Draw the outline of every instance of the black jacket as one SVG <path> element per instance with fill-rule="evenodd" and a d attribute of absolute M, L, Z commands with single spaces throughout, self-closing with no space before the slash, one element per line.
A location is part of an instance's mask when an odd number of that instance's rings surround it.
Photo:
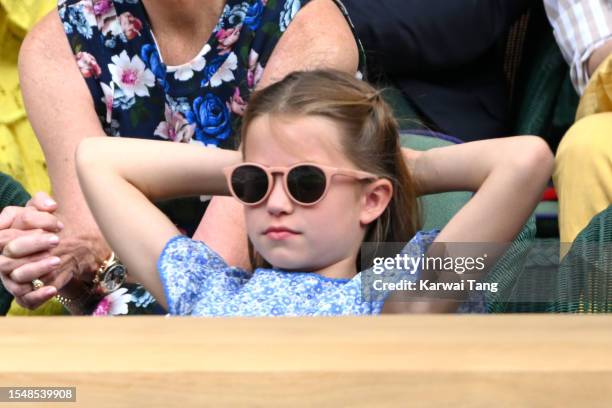
<path fill-rule="evenodd" d="M 503 39 L 513 22 L 528 9 L 533 0 L 343 0 L 359 37 L 366 50 L 370 71 L 382 73 L 386 79 L 398 87 L 430 127 L 465 140 L 474 140 L 509 135 L 507 86 L 503 74 L 503 50 L 496 46 L 499 40 Z"/>

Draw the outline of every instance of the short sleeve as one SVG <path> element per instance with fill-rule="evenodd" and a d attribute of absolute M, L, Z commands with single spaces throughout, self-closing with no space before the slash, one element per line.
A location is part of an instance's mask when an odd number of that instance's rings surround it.
<path fill-rule="evenodd" d="M 158 260 L 157 268 L 167 301 L 169 313 L 173 315 L 191 315 L 195 307 L 204 302 L 218 302 L 237 292 L 248 280 L 249 276 L 245 271 L 231 267 L 216 253 L 208 247 L 205 243 L 182 236 L 178 236 L 173 238 L 167 243 Z"/>
<path fill-rule="evenodd" d="M 439 230 L 432 230 L 430 231 L 418 231 L 412 239 L 407 243 L 399 254 L 403 259 L 406 258 L 417 261 L 421 260 L 439 233 Z M 399 270 L 390 271 L 388 274 L 389 279 L 393 279 L 397 281 L 403 280 L 416 281 L 420 278 L 422 269 L 420 262 L 408 262 L 408 268 Z"/>
<path fill-rule="evenodd" d="M 380 302 L 384 302 L 391 292 L 397 290 L 401 291 L 412 290 L 410 285 L 418 281 L 421 275 L 421 263 L 424 255 L 439 233 L 439 229 L 429 231 L 419 231 L 415 235 L 399 252 L 389 253 L 375 259 L 372 267 L 361 272 L 361 279 L 363 298 L 367 301 L 382 306 Z"/>

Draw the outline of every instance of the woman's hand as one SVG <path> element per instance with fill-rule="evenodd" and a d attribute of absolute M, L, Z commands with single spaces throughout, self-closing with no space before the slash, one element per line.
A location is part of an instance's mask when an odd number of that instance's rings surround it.
<path fill-rule="evenodd" d="M 7 290 L 14 296 L 20 305 L 31 308 L 36 307 L 55 295 L 57 291 L 55 287 L 45 286 L 34 291 L 31 282 L 41 276 L 32 269 L 44 271 L 43 275 L 52 272 L 57 265 L 57 260 L 51 257 L 49 250 L 56 246 L 59 238 L 56 234 L 63 229 L 62 223 L 51 213 L 57 209 L 57 203 L 44 193 L 39 193 L 27 203 L 26 207 L 6 207 L 0 214 L 0 279 Z"/>
<path fill-rule="evenodd" d="M 56 295 L 59 290 L 69 291 L 67 284 L 75 276 L 90 282 L 93 278 L 93 273 L 101 263 L 102 256 L 95 255 L 104 253 L 105 248 L 94 248 L 95 241 L 66 230 L 60 220 L 54 213 L 58 206 L 47 194 L 39 193 L 24 207 L 7 207 L 0 214 L 0 279 L 7 290 L 15 297 L 18 304 L 29 309 L 35 309 Z M 33 279 L 40 279 L 46 285 L 34 291 L 31 283 Z M 68 297 L 75 297 L 75 293 L 66 293 Z"/>

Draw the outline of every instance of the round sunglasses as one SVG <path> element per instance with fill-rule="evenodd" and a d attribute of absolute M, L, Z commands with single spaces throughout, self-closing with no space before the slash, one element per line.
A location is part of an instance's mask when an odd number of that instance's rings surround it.
<path fill-rule="evenodd" d="M 301 163 L 288 167 L 268 167 L 255 163 L 242 163 L 224 169 L 230 192 L 235 198 L 245 205 L 250 206 L 256 206 L 266 200 L 272 190 L 274 182 L 274 174 L 283 174 L 283 186 L 287 194 L 293 202 L 302 206 L 312 206 L 318 203 L 325 197 L 334 176 L 340 175 L 360 180 L 373 180 L 379 178 L 373 174 L 362 171 L 330 167 L 312 163 Z"/>

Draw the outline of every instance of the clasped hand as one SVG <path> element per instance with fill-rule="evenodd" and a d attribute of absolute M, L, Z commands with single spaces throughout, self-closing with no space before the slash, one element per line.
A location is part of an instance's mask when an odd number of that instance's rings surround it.
<path fill-rule="evenodd" d="M 0 278 L 4 286 L 15 298 L 18 304 L 29 309 L 36 308 L 57 294 L 57 290 L 61 288 L 73 277 L 68 268 L 62 268 L 63 259 L 52 252 L 60 245 L 60 232 L 65 228 L 54 213 L 57 208 L 57 203 L 47 195 L 43 193 L 38 193 L 23 207 L 6 207 L 0 214 Z M 35 290 L 31 282 L 36 279 L 40 279 L 45 285 Z"/>

